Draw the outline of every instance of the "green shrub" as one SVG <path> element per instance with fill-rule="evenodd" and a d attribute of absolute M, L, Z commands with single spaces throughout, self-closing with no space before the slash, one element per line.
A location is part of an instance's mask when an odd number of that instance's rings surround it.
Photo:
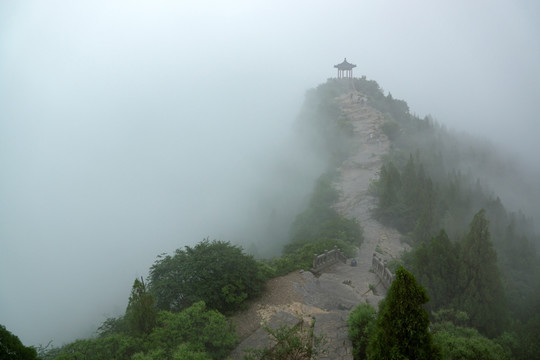
<path fill-rule="evenodd" d="M 293 326 L 282 326 L 276 330 L 266 327 L 264 327 L 274 342 L 274 345 L 260 349 L 251 349 L 245 358 L 247 360 L 285 360 L 289 359 L 293 360 L 310 360 L 321 354 L 325 353 L 325 340 L 323 336 L 316 336 L 313 331 L 315 321 L 314 319 L 310 326 L 306 328 L 303 321 L 299 325 Z"/>
<path fill-rule="evenodd" d="M 232 326 L 222 314 L 215 310 L 207 309 L 204 302 L 199 302 L 186 309 L 178 313 L 172 313 L 167 311 L 163 311 L 158 314 L 158 324 L 150 335 L 149 340 L 151 349 L 165 349 L 169 353 L 173 353 L 181 345 L 185 343 L 190 345 L 189 350 L 207 354 L 213 359 L 223 359 L 235 346 L 237 339 Z"/>
<path fill-rule="evenodd" d="M 370 336 L 372 335 L 376 321 L 376 310 L 370 305 L 365 303 L 361 303 L 350 313 L 347 324 L 348 324 L 348 334 L 353 346 L 353 355 L 355 360 L 361 360 L 366 359 L 366 351 Z"/>
<path fill-rule="evenodd" d="M 510 353 L 500 345 L 482 335 L 475 329 L 471 328 L 457 327 L 452 324 L 447 322 L 446 324 L 440 325 L 434 327 L 433 336 L 434 343 L 439 345 L 442 349 L 443 355 L 445 360 L 470 360 L 476 359 L 489 360 L 503 360 L 511 358 Z"/>
<path fill-rule="evenodd" d="M 204 301 L 208 307 L 223 312 L 230 312 L 240 308 L 244 300 L 259 295 L 269 274 L 269 270 L 260 264 L 250 255 L 244 254 L 241 247 L 229 243 L 215 240 L 211 242 L 207 238 L 192 248 L 186 245 L 185 250 L 177 249 L 174 256 L 160 256 L 150 270 L 150 293 L 155 297 L 157 307 L 162 310 L 179 311 L 186 308 L 199 301 Z"/>
<path fill-rule="evenodd" d="M 331 250 L 336 246 L 343 251 L 347 257 L 353 257 L 355 253 L 355 247 L 341 240 L 322 239 L 314 242 L 308 242 L 295 250 L 291 253 L 285 254 L 279 258 L 271 260 L 270 264 L 275 270 L 276 276 L 281 276 L 298 269 L 309 270 L 313 264 L 313 259 L 315 254 L 321 254 L 326 250 Z"/>

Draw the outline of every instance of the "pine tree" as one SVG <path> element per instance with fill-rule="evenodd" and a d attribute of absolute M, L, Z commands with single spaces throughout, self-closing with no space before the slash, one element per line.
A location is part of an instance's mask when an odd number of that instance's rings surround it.
<path fill-rule="evenodd" d="M 429 316 L 423 305 L 429 301 L 425 288 L 418 284 L 414 276 L 401 266 L 396 272 L 396 276 L 388 292 L 385 300 L 381 302 L 375 334 L 368 347 L 368 359 L 373 360 L 398 359 L 433 360 L 441 359 L 440 349 L 433 345 L 431 335 L 428 330 L 429 322 Z"/>
<path fill-rule="evenodd" d="M 139 279 L 135 279 L 126 311 L 126 318 L 130 331 L 135 335 L 150 334 L 156 323 L 157 313 L 154 304 L 154 298 L 147 290 L 143 278 Z"/>
<path fill-rule="evenodd" d="M 482 208 L 474 217 L 470 225 L 470 231 L 464 241 L 462 248 L 460 282 L 462 290 L 458 300 L 458 307 L 470 316 L 470 325 L 476 328 L 482 333 L 488 336 L 496 336 L 502 332 L 508 319 L 508 313 L 503 286 L 497 265 L 497 255 L 490 240 L 489 222 L 485 217 L 485 212 Z"/>
<path fill-rule="evenodd" d="M 429 310 L 433 310 L 450 307 L 456 296 L 457 282 L 459 263 L 459 250 L 458 246 L 452 243 L 444 230 L 441 230 L 439 234 L 428 242 L 417 247 L 410 258 L 406 262 L 419 281 L 431 295 L 431 300 L 426 308 Z"/>

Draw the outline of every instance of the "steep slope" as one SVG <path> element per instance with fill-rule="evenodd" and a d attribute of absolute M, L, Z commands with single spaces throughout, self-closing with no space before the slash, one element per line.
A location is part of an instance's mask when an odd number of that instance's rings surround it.
<path fill-rule="evenodd" d="M 376 199 L 369 192 L 369 186 L 372 180 L 376 178 L 382 164 L 381 156 L 388 152 L 390 144 L 387 138 L 381 130 L 383 118 L 381 113 L 367 105 L 362 94 L 355 91 L 338 98 L 341 108 L 354 128 L 354 142 L 355 150 L 339 169 L 340 175 L 340 181 L 336 182 L 335 186 L 341 193 L 340 201 L 335 205 L 335 209 L 344 216 L 357 219 L 363 228 L 365 239 L 358 253 L 358 260 L 359 266 L 362 270 L 369 271 L 371 264 L 371 256 L 378 249 L 383 258 L 387 260 L 397 258 L 407 245 L 399 243 L 399 233 L 394 229 L 386 227 L 373 218 L 371 211 L 374 207 Z"/>
<path fill-rule="evenodd" d="M 339 176 L 334 185 L 340 192 L 340 198 L 334 208 L 343 216 L 357 219 L 364 230 L 364 241 L 356 253 L 357 266 L 353 267 L 348 264 L 336 264 L 327 269 L 317 277 L 310 272 L 296 272 L 272 280 L 266 292 L 259 301 L 251 304 L 249 309 L 233 318 L 242 338 L 246 338 L 264 323 L 280 312 L 284 312 L 300 317 L 315 319 L 315 333 L 324 335 L 328 341 L 328 353 L 318 359 L 352 359 L 350 342 L 347 337 L 346 322 L 350 311 L 361 302 L 367 302 L 375 306 L 382 298 L 385 290 L 374 273 L 370 272 L 373 254 L 376 250 L 383 259 L 397 258 L 404 249 L 404 245 L 400 244 L 398 232 L 381 224 L 371 216 L 371 210 L 374 206 L 375 198 L 369 194 L 369 183 L 376 177 L 382 163 L 381 156 L 387 153 L 390 145 L 388 140 L 381 130 L 383 118 L 382 114 L 367 104 L 365 95 L 356 91 L 352 91 L 339 96 L 335 100 L 347 120 L 353 127 L 353 151 L 338 168 Z M 242 348 L 258 342 L 252 337 L 237 349 L 233 358 L 240 358 Z M 375 285 L 375 293 L 371 290 Z"/>

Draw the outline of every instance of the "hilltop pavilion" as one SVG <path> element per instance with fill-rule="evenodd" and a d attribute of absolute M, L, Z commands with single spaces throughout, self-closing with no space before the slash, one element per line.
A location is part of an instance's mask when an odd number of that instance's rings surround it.
<path fill-rule="evenodd" d="M 353 78 L 353 68 L 357 66 L 348 62 L 347 63 L 346 57 L 343 62 L 333 66 L 338 69 L 338 77 L 339 79 L 344 78 Z"/>

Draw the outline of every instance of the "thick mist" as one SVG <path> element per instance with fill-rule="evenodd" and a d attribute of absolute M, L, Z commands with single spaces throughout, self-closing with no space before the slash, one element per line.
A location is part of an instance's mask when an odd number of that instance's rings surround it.
<path fill-rule="evenodd" d="M 91 334 L 106 317 L 124 312 L 133 278 L 145 275 L 158 254 L 198 242 L 205 237 L 238 242 L 260 256 L 275 254 L 293 216 L 300 210 L 324 163 L 292 130 L 306 90 L 335 75 L 333 66 L 345 58 L 357 65 L 355 75 L 375 80 L 395 97 L 405 99 L 416 114 L 431 114 L 444 125 L 485 137 L 533 169 L 540 168 L 536 159 L 540 84 L 540 7 L 533 1 L 456 2 L 443 5 L 427 1 L 401 3 L 352 1 L 325 2 L 193 1 L 96 1 L 86 2 L 21 0 L 0 3 L 0 322 L 28 345 L 54 341 L 56 345 Z"/>

